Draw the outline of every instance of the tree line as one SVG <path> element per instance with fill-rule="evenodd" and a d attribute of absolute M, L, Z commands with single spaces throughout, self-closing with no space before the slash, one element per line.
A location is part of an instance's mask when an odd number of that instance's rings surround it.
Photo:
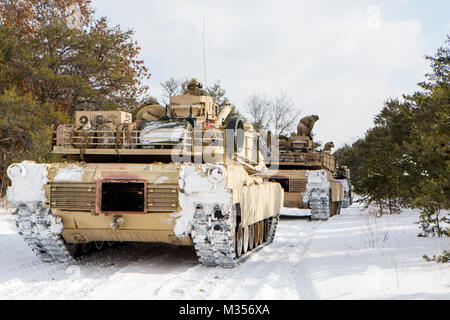
<path fill-rule="evenodd" d="M 386 100 L 382 109 L 375 117 L 373 127 L 366 132 L 364 137 L 350 145 L 346 145 L 335 152 L 339 162 L 348 166 L 352 173 L 352 182 L 355 193 L 359 194 L 366 203 L 378 206 L 380 215 L 384 212 L 395 213 L 401 206 L 421 209 L 420 224 L 422 231 L 420 236 L 449 236 L 450 217 L 448 209 L 450 208 L 450 98 L 450 36 L 447 36 L 444 46 L 438 49 L 435 55 L 426 57 L 432 71 L 426 75 L 426 80 L 419 83 L 416 92 L 404 95 L 400 98 Z M 450 251 L 445 251 L 442 255 L 433 259 L 441 261 L 448 261 Z"/>

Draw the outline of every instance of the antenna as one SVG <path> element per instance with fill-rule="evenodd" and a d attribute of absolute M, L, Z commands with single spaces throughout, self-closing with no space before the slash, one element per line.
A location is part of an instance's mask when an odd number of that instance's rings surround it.
<path fill-rule="evenodd" d="M 313 97 L 313 112 L 316 113 L 316 106 L 315 97 Z"/>
<path fill-rule="evenodd" d="M 204 73 L 204 77 L 205 89 L 207 86 L 206 67 L 206 63 L 205 46 L 205 17 L 203 17 L 203 55 Z"/>

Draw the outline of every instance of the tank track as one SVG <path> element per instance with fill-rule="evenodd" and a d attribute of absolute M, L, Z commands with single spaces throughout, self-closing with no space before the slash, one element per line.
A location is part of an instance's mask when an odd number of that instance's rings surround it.
<path fill-rule="evenodd" d="M 19 233 L 42 261 L 47 262 L 60 262 L 62 263 L 72 261 L 72 257 L 70 252 L 61 235 L 63 230 L 63 226 L 60 218 L 53 215 L 51 210 L 43 207 L 40 203 L 23 203 L 16 209 L 16 226 Z"/>
<path fill-rule="evenodd" d="M 344 192 L 344 197 L 343 199 L 341 208 L 348 208 L 350 204 L 349 194 L 346 192 L 345 194 Z"/>
<path fill-rule="evenodd" d="M 206 266 L 214 267 L 219 266 L 225 268 L 233 268 L 248 259 L 251 254 L 259 250 L 269 243 L 273 242 L 275 235 L 278 222 L 279 216 L 274 217 L 271 222 L 267 241 L 256 248 L 237 258 L 235 251 L 235 241 L 236 219 L 233 209 L 210 205 L 198 204 L 194 215 L 193 224 L 193 229 L 191 234 L 195 249 L 200 262 Z"/>
<path fill-rule="evenodd" d="M 351 202 L 350 195 L 350 191 L 349 189 L 350 187 L 347 179 L 343 179 L 345 180 L 336 180 L 344 186 L 344 196 L 342 202 L 341 208 L 347 208 L 350 206 Z"/>
<path fill-rule="evenodd" d="M 313 197 L 312 196 L 309 202 L 309 203 L 311 211 L 311 220 L 319 220 L 326 221 L 329 219 L 330 215 L 330 208 L 328 194 L 327 196 Z"/>
<path fill-rule="evenodd" d="M 280 217 L 280 215 L 276 215 L 278 216 L 273 217 L 271 221 L 270 222 L 269 233 L 267 243 L 268 244 L 272 243 L 274 240 L 278 224 Z"/>

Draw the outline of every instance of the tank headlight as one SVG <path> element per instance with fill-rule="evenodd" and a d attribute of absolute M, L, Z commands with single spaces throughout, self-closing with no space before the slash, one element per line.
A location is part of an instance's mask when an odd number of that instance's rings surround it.
<path fill-rule="evenodd" d="M 210 182 L 217 183 L 223 180 L 225 176 L 225 169 L 222 168 L 217 166 L 213 166 L 215 167 L 210 167 L 207 172 L 208 174 L 208 179 Z"/>
<path fill-rule="evenodd" d="M 22 164 L 13 164 L 9 166 L 7 170 L 7 176 L 8 176 L 10 180 L 15 180 L 26 175 L 26 170 Z"/>
<path fill-rule="evenodd" d="M 88 117 L 84 115 L 80 117 L 79 120 L 81 124 L 86 124 L 88 121 Z"/>

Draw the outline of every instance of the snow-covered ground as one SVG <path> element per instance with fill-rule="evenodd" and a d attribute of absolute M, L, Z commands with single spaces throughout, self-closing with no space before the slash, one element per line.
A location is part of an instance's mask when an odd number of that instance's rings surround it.
<path fill-rule="evenodd" d="M 0 208 L 0 299 L 244 299 L 450 299 L 450 264 L 426 263 L 422 258 L 423 254 L 432 255 L 450 247 L 450 239 L 418 238 L 418 212 L 409 211 L 399 215 L 374 218 L 356 204 L 326 222 L 312 222 L 303 218 L 285 217 L 281 219 L 274 243 L 257 252 L 243 264 L 234 269 L 208 268 L 198 265 L 193 248 L 181 248 L 165 245 L 141 244 L 125 244 L 92 254 L 70 264 L 49 264 L 41 262 L 27 246 L 15 230 L 14 219 L 6 210 Z"/>

